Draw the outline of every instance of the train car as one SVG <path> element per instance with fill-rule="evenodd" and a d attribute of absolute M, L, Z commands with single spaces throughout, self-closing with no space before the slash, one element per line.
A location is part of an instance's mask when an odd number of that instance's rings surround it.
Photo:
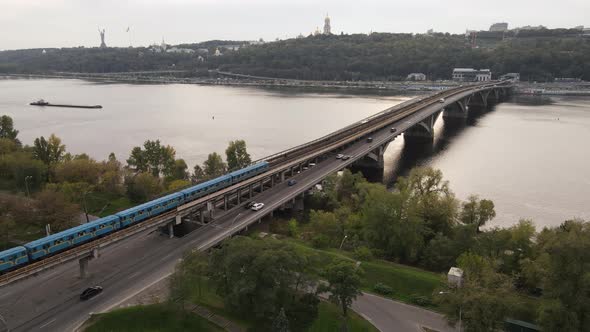
<path fill-rule="evenodd" d="M 223 176 L 207 181 L 181 191 L 185 198 L 185 202 L 189 202 L 199 198 L 209 193 L 217 191 L 231 185 L 231 175 L 223 175 Z"/>
<path fill-rule="evenodd" d="M 267 162 L 262 162 L 255 164 L 233 172 L 228 175 L 232 177 L 232 184 L 237 183 L 244 180 L 259 174 L 267 170 L 269 166 Z"/>
<path fill-rule="evenodd" d="M 106 217 L 95 220 L 89 223 L 92 228 L 94 232 L 94 237 L 99 237 L 108 234 L 117 230 L 121 227 L 120 222 L 120 217 L 115 215 L 111 215 Z"/>
<path fill-rule="evenodd" d="M 157 199 L 125 210 L 115 214 L 120 218 L 120 224 L 121 228 L 135 224 L 151 217 L 153 217 L 170 210 L 184 203 L 185 199 L 181 191 Z"/>
<path fill-rule="evenodd" d="M 27 253 L 27 249 L 23 246 L 20 246 L 9 249 L 0 252 L 0 274 L 11 270 L 21 266 L 27 264 L 29 260 Z"/>

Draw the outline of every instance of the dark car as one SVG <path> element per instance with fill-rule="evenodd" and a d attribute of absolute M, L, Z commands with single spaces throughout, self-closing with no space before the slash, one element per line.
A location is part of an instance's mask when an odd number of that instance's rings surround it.
<path fill-rule="evenodd" d="M 373 142 L 373 138 L 372 137 L 368 137 L 366 140 L 368 143 Z"/>
<path fill-rule="evenodd" d="M 394 133 L 398 130 L 394 127 L 392 127 L 390 130 L 391 133 Z"/>
<path fill-rule="evenodd" d="M 351 158 L 351 156 L 349 155 L 345 155 L 340 159 L 345 160 L 347 160 Z"/>
<path fill-rule="evenodd" d="M 253 201 L 251 201 L 247 203 L 246 204 L 244 207 L 246 209 L 250 209 L 257 203 Z"/>
<path fill-rule="evenodd" d="M 80 300 L 87 300 L 99 294 L 103 291 L 103 288 L 100 286 L 95 286 L 85 289 L 80 295 Z"/>
<path fill-rule="evenodd" d="M 297 182 L 296 180 L 292 179 L 287 182 L 288 186 L 292 186 L 296 184 Z"/>

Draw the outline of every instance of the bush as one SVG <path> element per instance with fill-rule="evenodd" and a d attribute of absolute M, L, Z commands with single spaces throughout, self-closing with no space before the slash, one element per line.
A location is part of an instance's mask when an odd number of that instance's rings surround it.
<path fill-rule="evenodd" d="M 378 293 L 384 295 L 390 295 L 393 293 L 393 289 L 390 287 L 382 283 L 378 283 L 374 285 L 373 290 Z"/>
<path fill-rule="evenodd" d="M 357 260 L 362 261 L 368 261 L 372 260 L 373 256 L 373 255 L 370 249 L 364 246 L 360 246 L 355 249 L 353 253 L 353 257 Z"/>
<path fill-rule="evenodd" d="M 410 302 L 416 305 L 424 307 L 426 306 L 430 306 L 432 304 L 432 300 L 428 297 L 415 294 L 414 294 L 410 296 Z"/>
<path fill-rule="evenodd" d="M 292 219 L 288 221 L 288 235 L 294 238 L 298 238 L 299 236 L 299 229 L 297 221 L 298 220 Z"/>
<path fill-rule="evenodd" d="M 312 237 L 311 241 L 314 248 L 326 248 L 329 246 L 330 242 L 330 238 L 322 234 L 319 234 Z"/>

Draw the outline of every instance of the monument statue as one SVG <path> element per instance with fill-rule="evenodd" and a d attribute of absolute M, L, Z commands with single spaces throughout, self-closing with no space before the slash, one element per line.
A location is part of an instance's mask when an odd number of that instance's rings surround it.
<path fill-rule="evenodd" d="M 101 39 L 101 43 L 100 48 L 105 48 L 107 47 L 105 43 L 105 29 L 100 30 L 100 27 L 99 30 L 98 30 L 100 34 Z"/>

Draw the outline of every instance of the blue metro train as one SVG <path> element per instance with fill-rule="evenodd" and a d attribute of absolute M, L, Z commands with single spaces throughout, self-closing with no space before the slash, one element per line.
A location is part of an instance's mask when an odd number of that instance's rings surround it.
<path fill-rule="evenodd" d="M 215 192 L 231 185 L 265 172 L 269 167 L 268 162 L 261 162 L 180 191 L 128 209 L 106 217 L 50 235 L 23 245 L 0 252 L 0 274 L 54 254 L 108 234 L 171 210 L 185 203 L 193 201 L 210 193 Z"/>

